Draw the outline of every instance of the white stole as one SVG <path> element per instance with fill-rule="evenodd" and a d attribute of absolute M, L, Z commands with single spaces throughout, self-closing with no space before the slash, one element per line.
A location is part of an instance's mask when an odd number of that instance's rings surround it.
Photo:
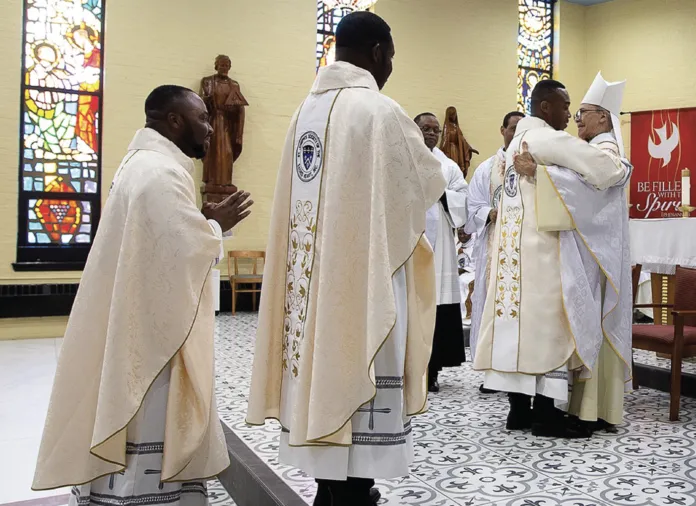
<path fill-rule="evenodd" d="M 292 412 L 297 377 L 299 373 L 301 344 L 303 339 L 315 253 L 315 244 L 327 142 L 330 114 L 340 90 L 334 90 L 319 94 L 311 94 L 301 107 L 295 129 L 293 149 L 294 156 L 291 182 L 290 217 L 287 251 L 287 265 L 285 289 L 285 317 L 283 343 L 283 378 L 281 400 L 281 424 L 285 427 L 291 427 L 293 421 L 288 417 Z"/>

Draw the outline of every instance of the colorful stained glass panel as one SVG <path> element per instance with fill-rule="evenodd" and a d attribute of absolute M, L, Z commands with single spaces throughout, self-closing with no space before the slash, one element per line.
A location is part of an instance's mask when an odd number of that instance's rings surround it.
<path fill-rule="evenodd" d="M 518 68 L 518 87 L 517 102 L 518 110 L 527 114 L 530 114 L 531 104 L 531 94 L 534 87 L 540 80 L 550 79 L 552 74 L 543 71 L 523 68 Z"/>
<path fill-rule="evenodd" d="M 374 3 L 363 0 L 342 0 L 334 2 L 328 2 L 333 6 L 329 6 L 322 0 L 317 0 L 317 21 L 316 64 L 317 70 L 322 67 L 330 64 L 335 61 L 335 32 L 336 28 L 345 15 L 356 10 L 364 10 Z"/>
<path fill-rule="evenodd" d="M 25 36 L 25 85 L 64 90 L 78 90 L 94 92 L 100 90 L 102 33 L 102 0 L 25 0 L 26 11 Z"/>
<path fill-rule="evenodd" d="M 67 199 L 41 199 L 28 199 L 27 217 L 28 221 L 27 242 L 31 244 L 59 244 L 63 245 L 87 243 L 91 241 L 92 226 L 91 219 L 92 207 L 91 202 Z"/>
<path fill-rule="evenodd" d="M 531 92 L 538 81 L 552 78 L 553 56 L 553 0 L 518 0 L 519 23 L 517 53 L 518 57 L 518 87 L 517 98 L 518 110 L 528 113 L 530 105 Z"/>
<path fill-rule="evenodd" d="M 95 96 L 85 96 L 28 89 L 25 90 L 23 144 L 24 159 L 22 165 L 25 191 L 67 191 L 97 193 L 98 154 L 99 98 Z M 48 186 L 59 175 L 64 183 L 60 186 Z M 27 178 L 32 178 L 33 182 L 30 189 Z"/>
<path fill-rule="evenodd" d="M 20 199 L 20 215 L 26 215 L 26 230 L 20 230 L 20 245 L 54 245 L 91 244 L 94 223 L 98 217 L 100 164 L 100 139 L 102 66 L 103 0 L 24 0 L 24 52 L 22 92 L 20 190 L 32 193 Z"/>
<path fill-rule="evenodd" d="M 552 39 L 553 7 L 551 2 L 547 0 L 520 0 L 519 9 L 518 56 L 518 66 L 549 70 L 552 65 Z"/>

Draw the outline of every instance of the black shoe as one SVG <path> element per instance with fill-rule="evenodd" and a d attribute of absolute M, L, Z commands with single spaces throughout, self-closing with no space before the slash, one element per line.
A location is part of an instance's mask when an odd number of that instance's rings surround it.
<path fill-rule="evenodd" d="M 511 408 L 510 412 L 508 414 L 506 424 L 506 430 L 513 431 L 518 431 L 528 430 L 532 428 L 532 415 L 531 410 L 526 412 L 523 410 L 516 410 Z"/>
<path fill-rule="evenodd" d="M 481 384 L 479 388 L 479 392 L 483 394 L 494 394 L 499 393 L 499 391 L 485 388 L 483 384 Z"/>
<path fill-rule="evenodd" d="M 507 417 L 506 425 L 506 429 L 511 431 L 518 430 L 526 430 L 531 429 L 533 420 L 532 401 L 530 397 L 526 395 L 517 393 L 509 393 L 508 397 L 510 405 L 510 410 Z"/>
<path fill-rule="evenodd" d="M 537 437 L 546 437 L 566 439 L 587 439 L 592 437 L 592 431 L 587 428 L 578 425 L 574 426 L 563 421 L 559 420 L 549 422 L 532 424 L 532 434 Z"/>
<path fill-rule="evenodd" d="M 439 381 L 435 380 L 431 382 L 430 381 L 428 387 L 428 391 L 432 393 L 438 393 L 440 390 Z"/>
<path fill-rule="evenodd" d="M 377 488 L 374 487 L 370 489 L 370 491 L 369 496 L 372 503 L 372 504 L 377 505 L 381 497 L 381 494 Z"/>

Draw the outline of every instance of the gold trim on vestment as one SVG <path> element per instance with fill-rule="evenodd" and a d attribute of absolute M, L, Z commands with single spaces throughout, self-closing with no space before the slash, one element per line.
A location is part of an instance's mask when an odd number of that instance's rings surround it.
<path fill-rule="evenodd" d="M 601 327 L 603 336 L 607 341 L 613 350 L 629 370 L 629 379 L 624 381 L 625 384 L 633 380 L 633 371 L 632 367 L 616 349 L 604 330 L 604 320 L 618 307 L 621 293 L 616 287 L 605 269 L 588 244 L 585 238 L 578 228 L 574 219 L 553 180 L 548 173 L 547 166 L 542 165 L 543 170 L 545 171 L 552 186 L 570 218 L 574 228 L 605 277 L 617 294 L 617 302 L 604 316 L 602 307 Z M 560 233 L 559 235 L 559 264 L 560 262 Z M 578 356 L 578 357 L 587 369 L 587 364 Z M 569 321 L 564 303 L 564 311 L 566 314 L 566 319 Z M 590 378 L 585 378 L 585 380 L 592 378 L 592 373 L 590 370 Z M 571 334 L 575 340 L 574 336 L 571 328 Z"/>
<path fill-rule="evenodd" d="M 126 463 L 115 462 L 104 458 L 94 453 L 93 450 L 99 446 L 103 445 L 113 438 L 117 434 L 125 430 L 136 417 L 142 406 L 147 395 L 157 379 L 171 361 L 181 350 L 188 340 L 195 324 L 199 311 L 202 298 L 210 273 L 215 263 L 214 260 L 209 267 L 204 279 L 203 285 L 200 291 L 198 301 L 191 325 L 182 343 L 155 376 L 145 392 L 136 411 L 126 424 L 99 443 L 91 447 L 89 453 L 100 460 L 109 464 L 120 466 L 121 468 L 98 476 L 79 484 L 72 484 L 68 483 L 50 488 L 37 488 L 31 487 L 31 490 L 37 491 L 52 490 L 68 487 L 81 486 L 106 476 L 124 471 L 127 467 Z M 164 483 L 175 483 L 181 481 L 191 481 L 204 480 L 208 478 L 197 478 L 194 480 L 173 480 L 170 478 L 165 479 L 163 475 L 161 481 Z M 173 476 L 180 474 L 190 462 L 192 458 L 176 473 Z M 126 456 L 126 448 L 124 447 L 123 452 Z M 213 387 L 213 396 L 215 395 L 215 391 Z M 224 471 L 223 467 L 219 472 Z M 163 455 L 165 450 L 163 447 Z M 210 421 L 208 427 L 210 426 Z"/>
<path fill-rule="evenodd" d="M 376 384 L 370 379 L 374 389 L 374 391 L 368 399 L 360 403 L 345 421 L 334 431 L 328 434 L 309 440 L 304 444 L 295 445 L 288 442 L 288 446 L 293 448 L 306 447 L 351 447 L 352 443 L 348 444 L 330 443 L 320 441 L 329 438 L 342 430 L 351 420 L 361 407 L 375 399 L 377 392 Z M 325 175 L 324 169 L 324 164 L 328 155 L 329 136 L 331 115 L 339 95 L 344 90 L 340 89 L 336 95 L 329 111 L 327 125 L 325 133 L 324 154 L 324 158 L 322 161 L 322 179 L 320 185 L 318 202 L 317 207 L 317 215 L 320 216 L 321 200 L 321 191 Z M 396 324 L 396 316 L 386 336 L 382 341 L 369 363 L 367 371 L 368 379 L 374 362 L 377 356 L 390 336 Z M 404 266 L 412 257 L 418 247 L 425 231 L 423 230 L 419 236 L 406 260 L 392 273 L 391 278 L 393 279 L 395 273 Z M 266 421 L 275 420 L 283 427 L 283 425 L 280 420 L 280 415 L 276 416 L 266 416 L 263 423 L 251 423 L 245 420 L 248 426 L 261 426 L 265 425 Z M 298 112 L 293 135 L 293 149 L 294 151 L 296 133 L 300 118 L 303 103 Z M 423 412 L 427 402 L 427 396 L 423 406 L 414 414 L 419 414 Z M 286 246 L 286 251 L 289 246 L 290 236 L 290 231 L 288 227 L 288 243 Z M 281 397 L 284 374 L 281 374 Z M 292 191 L 292 183 L 293 179 L 291 175 L 291 186 L 290 191 Z M 407 417 L 413 415 L 407 413 Z"/>

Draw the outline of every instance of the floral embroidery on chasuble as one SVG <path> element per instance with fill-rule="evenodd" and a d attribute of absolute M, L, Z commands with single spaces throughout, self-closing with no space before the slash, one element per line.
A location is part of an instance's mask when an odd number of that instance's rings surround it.
<path fill-rule="evenodd" d="M 514 169 L 513 156 L 518 151 L 522 140 L 541 142 L 546 140 L 538 130 L 529 130 L 516 137 L 507 150 L 498 220 L 495 230 L 491 252 L 491 272 L 480 330 L 474 367 L 479 370 L 488 370 L 529 374 L 543 374 L 557 369 L 574 357 L 575 345 L 564 310 L 560 263 L 560 244 L 558 232 L 544 232 L 537 229 L 536 210 L 537 192 L 535 182 L 518 176 Z"/>
<path fill-rule="evenodd" d="M 491 204 L 491 208 L 495 209 L 499 209 L 500 201 L 503 188 L 502 184 L 505 168 L 505 152 L 501 148 L 498 152 L 496 158 L 491 167 L 490 181 L 489 186 L 489 197 Z M 494 231 L 494 226 L 490 224 L 487 236 L 487 249 L 485 275 L 486 287 L 490 279 L 491 263 L 491 258 L 493 249 Z"/>
<path fill-rule="evenodd" d="M 500 211 L 498 232 L 499 232 L 496 270 L 495 279 L 495 311 L 494 316 L 496 333 L 499 332 L 515 341 L 519 341 L 520 285 L 521 277 L 520 244 L 524 211 L 518 176 L 512 164 L 505 168 L 502 184 L 501 201 Z M 517 361 L 517 352 L 513 358 Z"/>
<path fill-rule="evenodd" d="M 339 90 L 309 97 L 302 106 L 295 129 L 293 148 L 289 231 L 288 236 L 282 353 L 283 378 L 281 397 L 281 422 L 284 427 L 290 427 L 290 420 L 285 420 L 282 413 L 290 413 L 302 359 L 301 352 L 305 331 L 317 235 L 327 135 L 330 114 Z"/>

